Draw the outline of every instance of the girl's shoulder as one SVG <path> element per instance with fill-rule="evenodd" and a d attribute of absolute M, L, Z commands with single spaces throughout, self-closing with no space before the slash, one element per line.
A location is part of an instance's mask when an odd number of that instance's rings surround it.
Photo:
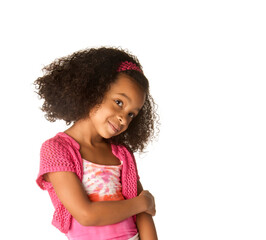
<path fill-rule="evenodd" d="M 130 163 L 128 164 L 133 163 L 135 166 L 136 164 L 136 163 L 134 155 L 132 151 L 127 147 L 123 145 L 113 145 L 112 143 L 112 151 L 115 156 L 119 159 L 123 161 L 125 163 Z"/>
<path fill-rule="evenodd" d="M 115 153 L 121 155 L 121 154 L 124 155 L 129 155 L 127 154 L 133 155 L 132 151 L 127 147 L 123 145 L 119 144 L 120 145 L 112 144 L 111 143 L 113 153 Z"/>
<path fill-rule="evenodd" d="M 38 185 L 43 189 L 51 187 L 47 185 L 43 179 L 43 175 L 49 172 L 67 171 L 76 172 L 79 177 L 81 176 L 81 172 L 80 159 L 78 154 L 78 146 L 73 142 L 74 140 L 62 133 L 58 133 L 53 137 L 47 140 L 42 144 L 40 152 L 40 167 L 38 176 L 37 181 Z"/>
<path fill-rule="evenodd" d="M 66 134 L 62 132 L 60 132 L 57 134 L 44 142 L 41 147 L 40 154 L 41 166 L 45 168 L 55 168 L 58 170 L 64 170 L 64 167 L 71 168 L 71 169 L 80 162 L 79 153 L 78 155 L 79 149 L 79 144 L 72 139 L 71 137 Z"/>
<path fill-rule="evenodd" d="M 56 152 L 65 151 L 72 149 L 80 150 L 79 149 L 80 147 L 78 143 L 72 138 L 63 132 L 59 132 L 53 137 L 45 141 L 42 145 L 41 150 L 47 150 Z"/>

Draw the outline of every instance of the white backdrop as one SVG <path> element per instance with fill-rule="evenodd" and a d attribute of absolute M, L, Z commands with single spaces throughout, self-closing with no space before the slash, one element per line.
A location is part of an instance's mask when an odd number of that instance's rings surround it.
<path fill-rule="evenodd" d="M 156 198 L 157 214 L 154 218 L 160 239 L 194 240 L 198 239 L 211 240 L 266 239 L 266 195 L 265 191 L 266 179 L 266 153 L 265 149 L 266 139 L 266 89 L 265 84 L 266 44 L 266 14 L 265 1 L 238 1 L 234 0 L 214 1 L 120 1 L 54 1 L 5 1 L 0 4 L 1 43 L 0 47 L 1 85 L 1 191 L 1 239 L 36 239 L 40 240 L 53 239 L 65 239 L 64 235 L 51 225 L 53 208 L 47 193 L 40 190 L 35 182 L 39 166 L 39 149 L 43 141 L 66 129 L 64 122 L 50 123 L 44 119 L 43 114 L 39 109 L 41 102 L 34 92 L 33 81 L 42 74 L 41 68 L 55 59 L 87 47 L 104 46 L 120 46 L 137 55 L 151 84 L 151 92 L 158 105 L 161 118 L 161 130 L 158 140 L 147 149 L 147 153 L 141 156 L 136 155 L 141 180 L 144 187 L 152 192 Z"/>

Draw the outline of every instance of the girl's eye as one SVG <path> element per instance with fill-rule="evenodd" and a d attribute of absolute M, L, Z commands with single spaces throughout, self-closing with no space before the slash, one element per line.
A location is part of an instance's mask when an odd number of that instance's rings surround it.
<path fill-rule="evenodd" d="M 129 117 L 132 118 L 136 117 L 135 116 L 135 114 L 133 113 L 129 113 Z"/>
<path fill-rule="evenodd" d="M 123 102 L 119 100 L 115 100 L 116 104 L 121 107 L 123 106 Z"/>

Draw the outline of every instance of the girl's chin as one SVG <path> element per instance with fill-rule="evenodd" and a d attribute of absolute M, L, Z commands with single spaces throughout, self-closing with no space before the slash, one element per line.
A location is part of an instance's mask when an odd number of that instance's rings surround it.
<path fill-rule="evenodd" d="M 101 134 L 102 138 L 107 139 L 109 139 L 118 135 L 120 134 L 116 134 L 112 132 L 108 131 L 104 132 L 106 133 Z"/>

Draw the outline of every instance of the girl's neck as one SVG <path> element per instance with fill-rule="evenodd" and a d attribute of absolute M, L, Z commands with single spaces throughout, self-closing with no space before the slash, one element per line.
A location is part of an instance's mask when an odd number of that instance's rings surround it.
<path fill-rule="evenodd" d="M 91 125 L 89 119 L 81 119 L 76 122 L 69 128 L 65 131 L 64 132 L 74 139 L 76 141 L 81 145 L 90 147 L 94 147 L 100 144 L 105 143 L 105 139 L 102 138 L 95 130 Z"/>

